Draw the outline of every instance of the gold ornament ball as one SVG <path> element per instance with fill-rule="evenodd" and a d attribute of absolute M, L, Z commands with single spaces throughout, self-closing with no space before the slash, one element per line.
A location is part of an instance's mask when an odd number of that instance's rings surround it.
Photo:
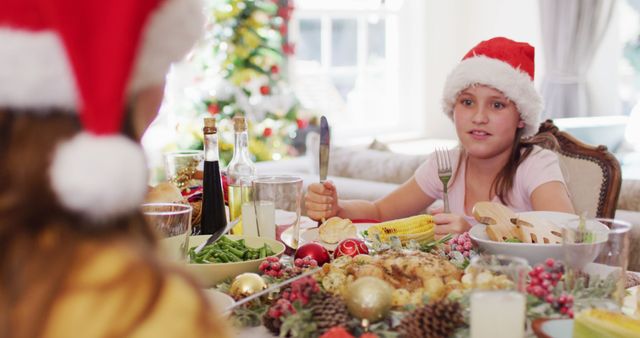
<path fill-rule="evenodd" d="M 349 312 L 356 317 L 367 320 L 372 323 L 380 320 L 386 317 L 390 310 L 392 305 L 392 289 L 384 280 L 368 276 L 359 278 L 348 287 L 346 295 L 346 302 Z"/>
<path fill-rule="evenodd" d="M 231 296 L 237 300 L 254 294 L 267 288 L 267 284 L 261 276 L 255 273 L 244 273 L 235 277 L 229 289 Z"/>

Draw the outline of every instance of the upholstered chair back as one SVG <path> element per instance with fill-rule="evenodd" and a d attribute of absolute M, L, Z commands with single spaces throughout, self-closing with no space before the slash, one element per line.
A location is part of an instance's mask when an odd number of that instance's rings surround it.
<path fill-rule="evenodd" d="M 621 171 L 619 163 L 615 157 L 608 151 L 606 146 L 595 146 L 587 145 L 566 132 L 561 131 L 554 125 L 552 120 L 547 120 L 541 124 L 538 132 L 534 137 L 534 141 L 544 147 L 552 149 L 558 153 L 561 167 L 576 214 L 587 212 L 587 217 L 603 217 L 610 218 L 614 217 L 621 186 Z"/>

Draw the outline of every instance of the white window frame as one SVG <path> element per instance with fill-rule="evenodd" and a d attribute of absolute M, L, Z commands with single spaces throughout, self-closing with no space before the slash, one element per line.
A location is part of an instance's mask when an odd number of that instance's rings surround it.
<path fill-rule="evenodd" d="M 320 72 L 329 77 L 342 74 L 351 74 L 355 72 L 356 76 L 370 72 L 382 72 L 390 83 L 388 87 L 390 92 L 384 92 L 388 100 L 388 111 L 380 115 L 372 116 L 361 106 L 339 115 L 334 112 L 317 112 L 327 115 L 332 126 L 332 136 L 343 144 L 352 143 L 364 143 L 373 138 L 392 139 L 408 139 L 418 137 L 424 134 L 424 121 L 421 107 L 422 101 L 420 97 L 408 97 L 408 93 L 416 94 L 415 86 L 421 84 L 420 76 L 412 72 L 412 67 L 401 64 L 409 58 L 400 54 L 412 51 L 412 46 L 406 45 L 409 40 L 401 35 L 407 33 L 407 27 L 412 23 L 402 22 L 416 17 L 405 5 L 416 2 L 412 0 L 388 0 L 383 3 L 379 0 L 298 0 L 290 26 L 291 41 L 299 42 L 299 19 L 319 19 L 321 23 L 321 65 Z M 357 53 L 356 66 L 331 67 L 331 48 L 332 30 L 331 23 L 332 19 L 355 19 L 358 26 Z M 385 65 L 381 67 L 367 65 L 368 41 L 368 27 L 367 22 L 373 14 L 385 19 Z M 294 55 L 292 62 L 292 79 L 295 83 L 295 77 L 313 75 L 313 71 L 309 71 L 297 66 Z M 425 89 L 424 85 L 418 92 Z M 412 17 L 407 18 L 409 12 Z"/>

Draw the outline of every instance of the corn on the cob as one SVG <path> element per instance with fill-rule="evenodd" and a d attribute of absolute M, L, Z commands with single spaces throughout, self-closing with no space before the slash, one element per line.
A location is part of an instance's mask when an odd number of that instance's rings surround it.
<path fill-rule="evenodd" d="M 372 237 L 376 235 L 380 235 L 380 240 L 385 241 L 391 236 L 396 236 L 403 242 L 407 242 L 411 240 L 415 240 L 420 242 L 433 239 L 435 224 L 434 225 L 432 215 L 419 215 L 385 222 L 374 225 L 368 229 L 369 235 Z"/>

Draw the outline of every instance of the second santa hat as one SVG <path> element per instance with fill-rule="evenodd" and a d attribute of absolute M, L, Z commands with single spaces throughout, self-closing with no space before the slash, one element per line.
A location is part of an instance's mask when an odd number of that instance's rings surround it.
<path fill-rule="evenodd" d="M 138 208 L 146 192 L 147 170 L 142 149 L 136 144 L 120 134 L 127 104 L 137 91 L 152 84 L 161 84 L 171 62 L 176 61 L 188 51 L 200 34 L 203 27 L 202 4 L 197 0 L 111 0 L 106 2 L 79 0 L 2 0 L 0 4 L 0 109 L 8 109 L 13 114 L 48 114 L 63 112 L 78 113 L 84 131 L 58 146 L 49 169 L 51 187 L 56 194 L 61 205 L 67 209 L 95 220 L 102 220 L 125 214 Z"/>
<path fill-rule="evenodd" d="M 443 95 L 443 110 L 449 117 L 453 118 L 453 108 L 460 92 L 475 84 L 487 85 L 501 91 L 504 95 L 515 103 L 525 124 L 523 136 L 531 136 L 537 132 L 540 116 L 543 108 L 542 99 L 534 87 L 534 47 L 525 42 L 518 42 L 502 37 L 497 37 L 479 43 L 468 52 L 450 74 L 445 83 Z"/>

